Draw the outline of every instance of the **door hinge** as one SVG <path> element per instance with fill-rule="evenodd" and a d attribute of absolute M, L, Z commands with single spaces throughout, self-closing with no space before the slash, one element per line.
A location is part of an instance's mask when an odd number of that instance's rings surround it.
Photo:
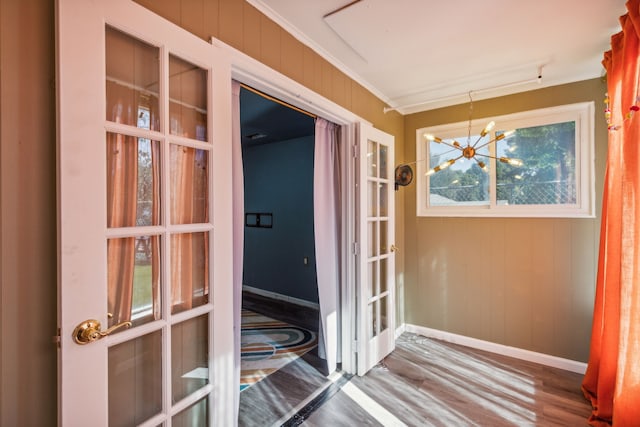
<path fill-rule="evenodd" d="M 352 247 L 352 251 L 354 255 L 358 255 L 359 253 L 359 243 L 357 242 L 353 242 Z"/>
<path fill-rule="evenodd" d="M 358 146 L 356 145 L 354 145 L 352 146 L 353 150 L 353 158 L 358 158 L 359 152 Z"/>
<path fill-rule="evenodd" d="M 358 353 L 358 341 L 356 340 L 354 340 L 352 344 L 352 352 L 354 353 Z"/>
<path fill-rule="evenodd" d="M 53 344 L 59 349 L 61 346 L 61 329 L 59 328 L 57 328 L 57 335 L 53 336 L 52 339 Z"/>

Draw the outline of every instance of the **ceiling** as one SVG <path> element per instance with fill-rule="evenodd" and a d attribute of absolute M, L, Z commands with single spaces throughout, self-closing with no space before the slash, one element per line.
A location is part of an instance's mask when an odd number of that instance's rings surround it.
<path fill-rule="evenodd" d="M 626 12 L 624 0 L 542 0 L 530 1 L 498 0 L 395 0 L 247 0 L 253 5 L 349 76 L 403 114 L 468 102 L 470 91 L 474 100 L 498 96 L 598 77 L 603 74 L 602 53 L 609 48 L 610 36 L 620 30 L 618 17 Z"/>
<path fill-rule="evenodd" d="M 289 140 L 311 135 L 315 133 L 314 119 L 305 114 L 255 93 L 243 87 L 240 92 L 240 111 L 241 139 L 243 146 L 247 147 Z"/>

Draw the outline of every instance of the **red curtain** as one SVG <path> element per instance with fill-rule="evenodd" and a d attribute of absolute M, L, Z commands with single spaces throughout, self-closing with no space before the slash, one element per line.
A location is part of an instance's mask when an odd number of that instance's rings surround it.
<path fill-rule="evenodd" d="M 620 18 L 622 31 L 611 37 L 611 50 L 606 52 L 603 63 L 607 71 L 609 102 L 611 112 L 608 154 L 604 191 L 596 295 L 589 363 L 583 382 L 583 390 L 587 398 L 591 400 L 593 408 L 590 424 L 594 426 L 640 426 L 640 197 L 640 173 L 638 166 L 640 159 L 640 116 L 633 117 L 638 108 L 639 46 L 640 24 L 640 0 L 629 0 L 626 5 L 628 13 Z"/>

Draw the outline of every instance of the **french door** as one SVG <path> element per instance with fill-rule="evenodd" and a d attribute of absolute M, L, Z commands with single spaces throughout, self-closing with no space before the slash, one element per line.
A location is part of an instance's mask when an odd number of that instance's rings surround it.
<path fill-rule="evenodd" d="M 129 0 L 57 0 L 59 291 L 59 424 L 65 426 L 197 426 L 235 424 L 233 359 L 232 307 L 231 162 L 231 80 L 229 60 L 213 46 L 184 31 Z"/>
<path fill-rule="evenodd" d="M 357 306 L 357 373 L 362 376 L 395 348 L 395 244 L 394 161 L 394 137 L 365 124 L 359 126 L 359 162 L 358 185 L 359 191 L 357 208 L 359 245 L 357 275 L 358 279 Z"/>

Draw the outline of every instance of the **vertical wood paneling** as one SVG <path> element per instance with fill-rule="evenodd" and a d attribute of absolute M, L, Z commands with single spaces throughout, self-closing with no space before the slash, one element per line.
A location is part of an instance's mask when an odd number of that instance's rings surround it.
<path fill-rule="evenodd" d="M 291 35 L 285 31 L 281 31 L 281 42 L 282 46 L 280 59 L 282 71 L 289 77 L 296 81 L 301 82 L 304 78 L 304 54 L 303 45 Z"/>
<path fill-rule="evenodd" d="M 573 249 L 571 253 L 570 264 L 572 268 L 572 301 L 571 310 L 574 315 L 570 323 L 574 333 L 569 337 L 571 344 L 590 342 L 593 307 L 593 302 L 595 298 L 595 274 L 598 269 L 590 266 L 597 266 L 599 231 L 599 221 L 576 221 L 571 224 L 571 233 L 573 240 Z M 588 348 L 581 347 L 576 353 L 586 361 L 588 357 Z M 590 248 L 596 248 L 592 252 Z"/>
<path fill-rule="evenodd" d="M 181 14 L 181 2 L 173 0 L 133 0 L 137 3 L 147 8 L 153 10 L 157 14 L 174 23 L 180 26 Z"/>
<path fill-rule="evenodd" d="M 57 320 L 56 223 L 56 163 L 54 2 L 45 0 L 0 1 L 0 142 L 0 279 L 0 426 L 37 426 L 54 425 L 57 417 L 56 386 L 56 350 L 51 339 L 56 333 Z"/>
<path fill-rule="evenodd" d="M 463 244 L 464 256 L 466 259 L 466 272 L 463 285 L 466 287 L 466 299 L 464 309 L 464 316 L 465 322 L 463 334 L 467 336 L 474 336 L 486 340 L 491 340 L 490 332 L 491 318 L 491 288 L 493 281 L 491 277 L 491 263 L 489 263 L 481 256 L 466 249 L 467 244 Z M 487 242 L 493 237 L 487 235 L 485 230 L 477 226 L 479 221 L 470 221 L 466 231 L 466 240 L 473 242 Z"/>
<path fill-rule="evenodd" d="M 218 19 L 219 15 L 219 0 L 205 0 L 204 3 L 204 25 L 207 32 L 207 41 L 209 37 L 220 38 L 219 29 L 219 23 Z"/>
<path fill-rule="evenodd" d="M 567 254 L 557 252 L 553 240 L 554 223 L 543 219 L 532 221 L 531 228 L 532 235 L 536 236 L 535 243 L 532 247 L 531 272 L 530 271 L 531 283 L 532 333 L 531 350 L 543 353 L 553 352 L 553 339 L 547 339 L 554 336 L 554 320 L 547 310 L 538 310 L 538 307 L 548 307 L 553 314 L 557 311 L 556 305 L 557 301 L 555 297 L 554 268 L 555 261 L 563 262 Z"/>
<path fill-rule="evenodd" d="M 334 66 L 326 61 L 322 61 L 321 66 L 321 73 L 322 83 L 321 87 L 322 93 L 326 94 L 326 97 L 331 100 L 334 100 L 333 85 L 333 78 Z"/>
<path fill-rule="evenodd" d="M 443 271 L 447 278 L 446 286 L 442 286 L 442 292 L 445 296 L 446 306 L 446 316 L 444 320 L 445 327 L 454 333 L 463 335 L 467 334 L 466 327 L 468 320 L 467 306 L 469 302 L 468 297 L 468 290 L 470 286 L 477 286 L 477 284 L 467 281 L 469 270 L 468 258 L 474 255 L 471 251 L 472 246 L 466 245 L 467 241 L 468 222 L 464 219 L 458 218 L 449 218 L 444 221 L 447 236 L 445 240 L 449 247 L 447 256 L 443 264 L 447 269 Z"/>
<path fill-rule="evenodd" d="M 505 324 L 505 340 L 520 348 L 531 348 L 532 320 L 532 314 L 533 308 L 531 304 L 533 280 L 530 275 L 531 262 L 533 251 L 531 227 L 521 227 L 517 220 L 507 219 L 505 231 L 507 248 L 504 269 L 507 282 L 505 298 L 507 302 Z"/>
<path fill-rule="evenodd" d="M 281 71 L 281 56 L 282 52 L 281 35 L 281 28 L 265 16 L 261 16 L 261 31 L 260 35 L 261 47 L 261 52 L 259 60 L 268 66 L 278 71 Z"/>
<path fill-rule="evenodd" d="M 570 354 L 572 348 L 576 347 L 575 340 L 570 340 L 565 337 L 573 336 L 573 310 L 561 309 L 564 307 L 573 307 L 573 301 L 574 277 L 572 262 L 572 246 L 573 242 L 571 220 L 565 220 L 559 220 L 554 223 L 554 227 L 553 246 L 555 253 L 563 255 L 563 259 L 559 259 L 555 261 L 553 266 L 554 276 L 554 301 L 556 308 L 553 313 L 554 328 L 553 347 L 564 354 Z M 567 261 L 572 268 L 567 268 L 568 266 Z M 575 355 L 576 360 L 579 355 Z"/>
<path fill-rule="evenodd" d="M 321 66 L 320 64 L 323 59 L 309 48 L 305 46 L 303 49 L 303 79 L 301 83 L 310 89 L 321 94 L 322 84 L 322 77 Z"/>
<path fill-rule="evenodd" d="M 182 0 L 179 2 L 180 6 L 180 26 L 201 38 L 206 39 L 210 38 L 208 29 L 205 28 L 205 17 L 204 0 Z"/>
<path fill-rule="evenodd" d="M 219 13 L 218 20 L 219 38 L 224 42 L 242 51 L 244 46 L 243 41 L 243 28 L 244 24 L 243 15 L 243 10 L 244 2 L 233 0 L 219 0 Z M 153 7 L 150 9 L 156 11 Z"/>
<path fill-rule="evenodd" d="M 334 101 L 338 104 L 348 109 L 351 107 L 351 88 L 347 81 L 347 77 L 343 73 L 336 69 L 335 69 L 333 73 L 332 92 L 334 96 Z"/>
<path fill-rule="evenodd" d="M 243 47 L 244 53 L 254 58 L 260 58 L 261 52 L 261 26 L 262 18 L 260 12 L 251 5 L 245 2 L 243 10 L 243 36 L 244 42 Z"/>
<path fill-rule="evenodd" d="M 487 297 L 489 300 L 490 318 L 489 323 L 489 330 L 485 332 L 489 336 L 488 340 L 493 342 L 504 343 L 506 331 L 506 288 L 508 284 L 508 278 L 504 273 L 504 269 L 507 249 L 506 249 L 508 237 L 505 232 L 505 221 L 501 218 L 488 219 L 477 227 L 485 236 L 486 247 L 487 251 L 482 259 L 486 269 L 489 271 L 489 281 Z"/>

